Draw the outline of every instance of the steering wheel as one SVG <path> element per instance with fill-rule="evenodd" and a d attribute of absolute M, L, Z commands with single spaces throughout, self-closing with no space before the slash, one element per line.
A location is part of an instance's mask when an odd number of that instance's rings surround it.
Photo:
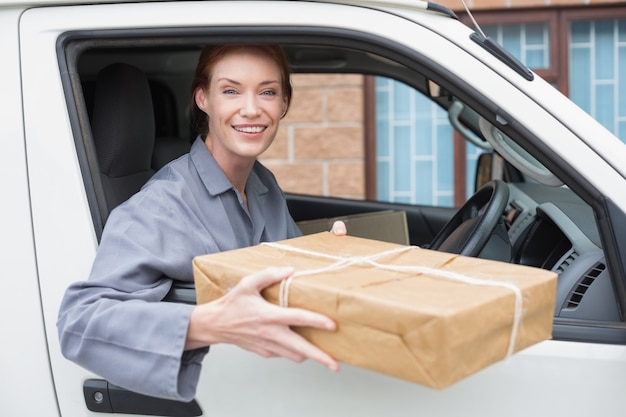
<path fill-rule="evenodd" d="M 477 257 L 485 247 L 496 228 L 508 203 L 509 191 L 507 184 L 501 180 L 490 180 L 483 186 L 462 206 L 452 218 L 438 233 L 428 247 L 429 249 L 468 256 Z"/>

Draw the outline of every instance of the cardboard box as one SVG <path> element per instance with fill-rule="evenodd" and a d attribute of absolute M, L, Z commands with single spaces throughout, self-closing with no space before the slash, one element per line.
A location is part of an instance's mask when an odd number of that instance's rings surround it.
<path fill-rule="evenodd" d="M 340 220 L 344 222 L 348 231 L 348 235 L 358 237 L 365 238 L 406 245 L 409 245 L 409 236 L 406 216 L 406 212 L 393 210 L 378 211 L 330 218 L 324 218 L 297 222 L 298 226 L 304 235 L 330 231 L 332 226 L 335 221 Z"/>
<path fill-rule="evenodd" d="M 340 361 L 438 389 L 446 387 L 526 347 L 551 337 L 557 274 L 546 270 L 462 256 L 349 236 L 335 236 L 330 233 L 320 233 L 274 243 L 196 257 L 193 262 L 198 303 L 205 303 L 221 296 L 244 276 L 271 266 L 292 266 L 297 269 L 292 278 L 264 290 L 263 295 L 270 302 L 317 311 L 333 318 L 339 324 L 336 333 L 308 328 L 296 328 L 299 333 Z"/>

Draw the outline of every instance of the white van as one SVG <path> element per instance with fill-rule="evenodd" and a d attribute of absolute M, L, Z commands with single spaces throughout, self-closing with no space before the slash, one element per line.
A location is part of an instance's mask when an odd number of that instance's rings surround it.
<path fill-rule="evenodd" d="M 105 413 L 180 416 L 474 416 L 622 416 L 626 372 L 626 145 L 539 77 L 443 7 L 421 1 L 372 0 L 128 2 L 119 1 L 93 2 L 74 0 L 4 0 L 0 2 L 0 157 L 0 181 L 3 197 L 0 212 L 0 265 L 4 274 L 0 321 L 3 337 L 0 356 L 0 416 L 93 416 Z M 151 172 L 186 150 L 189 143 L 188 92 L 199 49 L 205 44 L 238 42 L 278 43 L 284 47 L 297 74 L 372 74 L 400 82 L 437 104 L 461 130 L 460 134 L 484 147 L 478 184 L 497 177 L 507 182 L 509 195 L 505 209 L 493 223 L 505 216 L 507 262 L 552 270 L 559 274 L 552 340 L 542 342 L 440 391 L 344 364 L 337 375 L 314 363 L 294 364 L 284 360 L 266 360 L 232 346 L 214 346 L 206 359 L 195 401 L 186 404 L 142 396 L 119 388 L 63 358 L 55 330 L 59 304 L 69 283 L 87 278 L 107 216 L 117 202 L 109 198 L 90 126 L 93 86 L 100 68 L 121 61 L 142 70 L 153 87 L 153 105 L 158 124 Z M 304 220 L 396 208 L 406 212 L 412 245 L 429 246 L 457 209 L 300 194 L 287 194 L 294 220 Z M 174 288 L 168 302 L 194 302 L 193 288 Z M 481 248 L 456 242 L 467 255 L 485 255 Z M 457 211 L 467 214 L 473 207 L 464 206 Z"/>

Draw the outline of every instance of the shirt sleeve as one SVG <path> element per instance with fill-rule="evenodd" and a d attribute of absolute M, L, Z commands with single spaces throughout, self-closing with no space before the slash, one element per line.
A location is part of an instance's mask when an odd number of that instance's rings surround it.
<path fill-rule="evenodd" d="M 240 247 L 235 231 L 229 225 L 229 217 L 238 215 L 225 209 L 223 199 L 236 197 L 226 188 L 218 192 L 211 192 L 205 184 L 216 185 L 215 172 L 209 168 L 219 169 L 206 152 L 202 143 L 196 147 L 199 170 L 190 158 L 179 159 L 160 171 L 139 193 L 112 211 L 108 219 L 88 280 L 72 284 L 67 290 L 61 305 L 57 325 L 62 353 L 67 358 L 114 384 L 142 394 L 188 402 L 194 397 L 199 379 L 202 361 L 209 348 L 184 352 L 189 319 L 194 306 L 163 301 L 174 281 L 193 282 L 192 260 L 194 256 Z M 265 170 L 261 177 L 267 184 L 257 221 L 264 223 L 262 238 L 273 241 L 301 235 L 289 213 L 284 196 L 270 172 Z M 259 243 L 249 238 L 246 244 Z"/>
<path fill-rule="evenodd" d="M 208 349 L 184 352 L 184 347 L 192 305 L 162 302 L 172 285 L 173 279 L 192 280 L 191 264 L 192 254 L 204 253 L 210 249 L 193 236 L 193 229 L 188 229 L 184 216 L 172 217 L 171 208 L 160 204 L 158 198 L 147 193 L 141 193 L 124 205 L 114 210 L 108 221 L 88 280 L 71 285 L 66 292 L 59 314 L 58 329 L 62 352 L 66 357 L 114 384 L 142 394 L 184 401 L 193 400 L 201 369 L 201 362 Z"/>

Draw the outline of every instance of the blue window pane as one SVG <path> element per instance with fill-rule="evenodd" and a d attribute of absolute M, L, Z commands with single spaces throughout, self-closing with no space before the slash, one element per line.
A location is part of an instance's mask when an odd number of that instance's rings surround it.
<path fill-rule="evenodd" d="M 626 137 L 626 121 L 620 121 L 618 124 L 618 131 L 617 133 L 622 140 L 624 141 L 624 137 Z"/>
<path fill-rule="evenodd" d="M 614 21 L 599 21 L 594 24 L 595 32 L 595 39 L 594 43 L 595 55 L 595 63 L 596 79 L 612 79 L 614 76 L 613 70 L 614 50 Z"/>
<path fill-rule="evenodd" d="M 589 43 L 591 40 L 591 22 L 585 21 L 572 22 L 570 28 L 570 39 L 572 43 Z"/>
<path fill-rule="evenodd" d="M 411 199 L 409 195 L 401 195 L 399 194 L 398 196 L 397 194 L 393 200 L 395 202 L 403 204 L 410 204 L 412 203 Z"/>
<path fill-rule="evenodd" d="M 401 86 L 397 84 L 394 84 L 393 93 L 393 104 L 394 118 L 397 120 L 406 120 L 410 118 L 410 112 L 411 108 L 410 104 L 411 100 L 410 95 L 410 90 Z"/>
<path fill-rule="evenodd" d="M 432 102 L 430 99 L 419 93 L 415 93 L 413 101 L 415 108 L 415 113 L 418 118 L 427 120 L 431 118 L 432 106 Z"/>
<path fill-rule="evenodd" d="M 619 99 L 618 110 L 618 115 L 621 117 L 626 117 L 626 47 L 620 47 L 618 50 L 618 65 L 619 67 L 617 84 L 618 88 L 618 95 Z M 626 25 L 624 25 L 623 29 L 626 34 Z M 622 128 L 620 131 L 626 133 Z"/>
<path fill-rule="evenodd" d="M 389 163 L 385 161 L 379 161 L 377 164 L 377 198 L 382 201 L 391 201 L 390 196 L 389 164 Z"/>
<path fill-rule="evenodd" d="M 375 87 L 377 88 L 381 88 L 385 87 L 389 84 L 391 80 L 387 78 L 381 77 L 376 77 L 375 80 Z"/>
<path fill-rule="evenodd" d="M 376 124 L 377 135 L 376 146 L 376 155 L 379 157 L 389 157 L 390 155 L 389 128 L 390 130 L 388 119 L 382 119 L 378 118 Z"/>
<path fill-rule="evenodd" d="M 453 179 L 454 181 L 454 168 L 453 164 L 454 158 L 454 153 L 451 128 L 448 126 L 440 126 L 438 135 L 437 170 L 438 190 L 450 192 L 454 189 Z"/>
<path fill-rule="evenodd" d="M 545 68 L 549 66 L 549 63 L 546 63 L 544 51 L 538 50 L 530 50 L 526 52 L 526 60 L 525 64 L 529 67 L 534 68 Z"/>
<path fill-rule="evenodd" d="M 416 204 L 433 205 L 433 167 L 431 161 L 417 161 L 415 165 L 417 187 L 420 192 L 418 193 L 414 202 Z"/>
<path fill-rule="evenodd" d="M 445 204 L 450 207 L 453 200 L 453 168 L 452 130 L 447 119 L 447 114 L 427 97 L 415 90 L 401 83 L 394 81 L 388 83 L 377 81 L 377 99 L 385 102 L 377 107 L 377 159 L 379 171 L 377 175 L 378 198 L 389 201 L 423 204 Z"/>
<path fill-rule="evenodd" d="M 416 155 L 421 156 L 431 156 L 433 152 L 433 136 L 432 121 L 422 119 L 417 121 L 416 128 L 416 138 L 415 142 L 416 146 L 415 149 Z"/>
<path fill-rule="evenodd" d="M 475 191 L 476 193 L 475 186 L 476 174 L 477 164 L 477 160 L 473 159 L 469 159 L 466 163 L 466 198 L 470 197 Z"/>
<path fill-rule="evenodd" d="M 590 52 L 588 48 L 573 48 L 570 52 L 571 61 L 570 64 L 570 98 L 583 109 L 587 112 L 591 114 L 591 93 L 590 89 L 591 71 L 591 65 Z"/>
<path fill-rule="evenodd" d="M 388 118 L 390 110 L 389 103 L 389 93 L 385 90 L 377 89 L 376 96 L 376 112 L 377 118 Z"/>
<path fill-rule="evenodd" d="M 617 27 L 618 34 L 618 38 L 619 42 L 626 42 L 626 20 L 622 19 L 623 20 L 618 20 L 617 23 L 618 29 Z"/>
<path fill-rule="evenodd" d="M 410 131 L 408 127 L 404 126 L 399 126 L 394 129 L 394 151 L 393 168 L 395 183 L 395 190 L 399 191 L 410 192 L 410 180 L 411 148 Z"/>
<path fill-rule="evenodd" d="M 546 25 L 543 23 L 534 23 L 530 24 L 525 24 L 525 33 L 526 43 L 529 45 L 535 45 L 542 46 L 546 44 L 546 31 L 545 33 Z"/>
<path fill-rule="evenodd" d="M 610 130 L 614 132 L 614 89 L 613 85 L 599 85 L 596 89 L 596 97 L 595 118 L 606 127 Z"/>
<path fill-rule="evenodd" d="M 444 207 L 453 207 L 454 203 L 453 198 L 453 196 L 449 194 L 445 194 L 447 195 L 440 195 L 438 199 L 437 206 Z"/>
<path fill-rule="evenodd" d="M 550 47 L 550 43 L 548 27 L 548 23 L 544 22 L 537 23 L 497 25 L 489 25 L 484 28 L 485 33 L 504 47 L 510 53 L 522 62 L 532 68 L 540 69 L 549 67 Z"/>
<path fill-rule="evenodd" d="M 486 25 L 481 27 L 486 36 L 497 41 L 498 41 L 499 33 L 499 29 L 498 25 Z"/>
<path fill-rule="evenodd" d="M 416 155 L 429 157 L 432 156 L 434 136 L 433 126 L 434 122 L 433 117 L 433 104 L 431 100 L 420 94 L 416 94 L 415 100 L 416 104 L 416 110 L 415 115 L 416 119 L 415 124 L 415 146 Z"/>
<path fill-rule="evenodd" d="M 622 46 L 626 39 L 626 20 L 607 19 L 594 21 L 574 22 L 570 25 L 570 95 L 573 101 L 624 141 L 626 141 L 626 134 L 619 117 L 626 117 L 626 46 Z"/>
<path fill-rule="evenodd" d="M 521 61 L 525 61 L 522 52 L 522 43 L 520 25 L 507 25 L 502 28 L 503 39 L 501 43 L 505 49 Z"/>
<path fill-rule="evenodd" d="M 470 143 L 466 143 L 466 197 L 470 197 L 476 191 L 475 187 L 476 173 L 478 158 L 486 151 L 473 145 Z"/>

